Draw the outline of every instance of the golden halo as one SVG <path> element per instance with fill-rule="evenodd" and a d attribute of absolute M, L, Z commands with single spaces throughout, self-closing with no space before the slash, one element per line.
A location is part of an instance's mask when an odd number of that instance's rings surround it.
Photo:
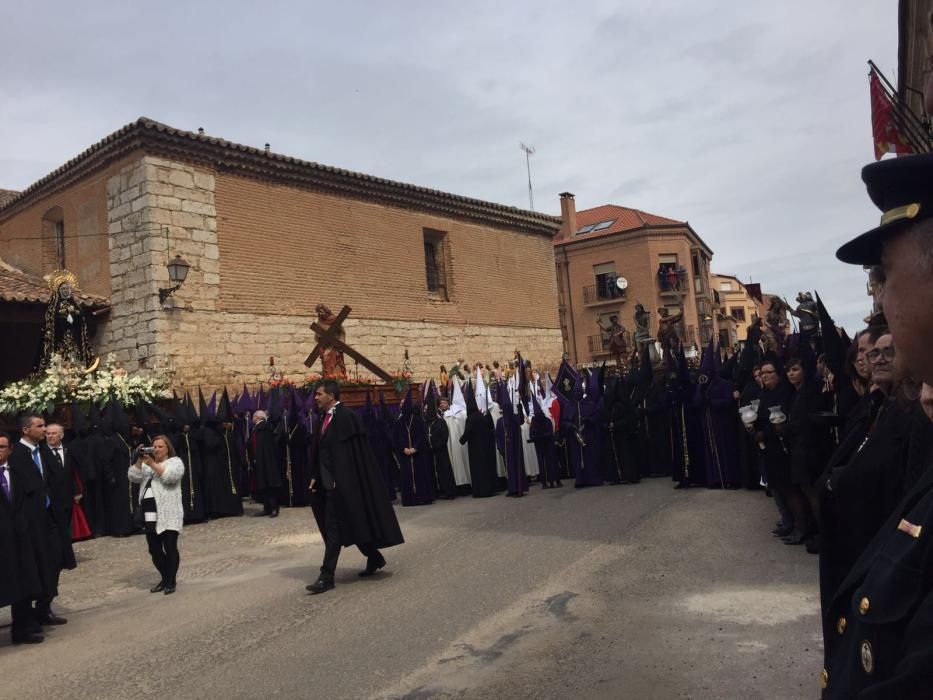
<path fill-rule="evenodd" d="M 56 291 L 60 285 L 67 282 L 71 286 L 73 291 L 78 290 L 78 280 L 74 273 L 64 269 L 62 270 L 57 270 L 51 273 L 48 278 L 48 286 L 51 291 Z"/>

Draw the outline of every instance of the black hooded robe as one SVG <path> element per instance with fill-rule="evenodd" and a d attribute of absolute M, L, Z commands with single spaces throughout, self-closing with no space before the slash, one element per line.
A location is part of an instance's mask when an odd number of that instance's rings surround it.
<path fill-rule="evenodd" d="M 241 466 L 232 431 L 226 431 L 221 425 L 214 422 L 200 429 L 198 435 L 204 459 L 207 502 L 206 507 L 207 513 L 211 518 L 243 515 L 243 511 L 239 488 Z"/>
<path fill-rule="evenodd" d="M 438 497 L 444 499 L 454 499 L 457 495 L 457 487 L 448 451 L 449 429 L 444 418 L 436 417 L 427 424 L 427 440 L 428 450 L 435 477 Z"/>
<path fill-rule="evenodd" d="M 184 512 L 184 523 L 190 523 L 204 522 L 207 518 L 205 507 L 205 494 L 204 465 L 203 458 L 198 441 L 189 430 L 183 430 L 170 436 L 177 455 L 183 461 L 185 469 L 181 484 Z"/>
<path fill-rule="evenodd" d="M 475 403 L 475 399 L 471 402 L 468 395 L 468 413 L 466 418 L 464 431 L 459 443 L 468 445 L 468 454 L 472 495 L 475 499 L 494 496 L 498 487 L 498 478 L 496 456 L 495 434 L 488 416 L 479 411 Z"/>

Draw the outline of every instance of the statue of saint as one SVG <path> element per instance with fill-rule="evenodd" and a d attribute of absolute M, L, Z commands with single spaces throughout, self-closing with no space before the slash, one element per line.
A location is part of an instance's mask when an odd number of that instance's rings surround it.
<path fill-rule="evenodd" d="M 619 368 L 623 368 L 623 356 L 627 354 L 627 343 L 625 337 L 625 329 L 620 323 L 617 315 L 612 315 L 609 320 L 610 326 L 603 326 L 597 314 L 596 321 L 597 325 L 602 332 L 608 334 L 608 349 Z"/>
<path fill-rule="evenodd" d="M 315 334 L 315 341 L 321 345 L 321 356 L 324 377 L 329 378 L 346 379 L 348 375 L 342 351 L 334 347 L 327 345 L 325 340 L 319 334 Z M 328 331 L 332 325 L 337 319 L 336 315 L 324 304 L 318 304 L 315 309 L 318 317 L 317 323 Z M 341 326 L 335 336 L 342 342 L 345 342 L 345 332 Z"/>
<path fill-rule="evenodd" d="M 799 292 L 796 299 L 798 305 L 795 310 L 791 311 L 792 315 L 798 318 L 801 332 L 805 332 L 812 333 L 816 331 L 818 324 L 818 307 L 810 292 Z"/>
<path fill-rule="evenodd" d="M 779 354 L 783 347 L 789 325 L 787 314 L 789 307 L 782 299 L 776 296 L 772 296 L 766 313 L 763 331 L 763 335 L 767 349 Z"/>
<path fill-rule="evenodd" d="M 93 333 L 93 327 L 89 328 L 89 320 L 73 295 L 78 286 L 77 279 L 74 274 L 66 270 L 60 270 L 51 274 L 48 284 L 52 293 L 46 310 L 39 369 L 47 368 L 51 362 L 52 356 L 57 354 L 64 362 L 83 368 L 90 368 L 94 359 L 89 338 Z"/>
<path fill-rule="evenodd" d="M 677 325 L 684 317 L 683 309 L 675 315 L 671 315 L 666 307 L 659 308 L 659 325 L 657 338 L 662 348 L 662 352 L 666 351 L 672 353 L 680 346 L 681 341 L 677 332 Z"/>
<path fill-rule="evenodd" d="M 634 314 L 635 328 L 634 337 L 636 346 L 640 347 L 641 344 L 650 341 L 650 314 L 641 303 L 637 303 Z"/>

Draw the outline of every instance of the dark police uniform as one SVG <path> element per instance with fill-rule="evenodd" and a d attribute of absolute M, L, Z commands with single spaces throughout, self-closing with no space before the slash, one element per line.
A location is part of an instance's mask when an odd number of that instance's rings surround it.
<path fill-rule="evenodd" d="M 824 699 L 856 698 L 863 700 L 933 698 L 933 469 L 926 454 L 927 469 L 914 488 L 909 491 L 863 553 L 836 592 L 825 614 L 824 629 L 830 630 L 825 639 L 825 667 L 820 676 Z M 840 247 L 837 257 L 844 262 L 866 265 L 879 264 L 884 240 L 933 215 L 933 155 L 918 155 L 878 162 L 865 167 L 861 173 L 873 201 L 883 212 L 881 225 Z"/>

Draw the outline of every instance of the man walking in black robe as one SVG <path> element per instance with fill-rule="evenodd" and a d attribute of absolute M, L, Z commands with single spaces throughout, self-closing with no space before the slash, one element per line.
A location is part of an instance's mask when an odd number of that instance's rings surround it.
<path fill-rule="evenodd" d="M 341 547 L 355 545 L 367 559 L 367 564 L 360 576 L 371 576 L 387 564 L 379 550 L 403 543 L 403 537 L 395 514 L 387 495 L 362 422 L 354 412 L 339 403 L 340 389 L 336 381 L 328 379 L 318 386 L 315 395 L 316 406 L 323 414 L 312 461 L 310 491 L 316 500 L 317 512 L 324 515 L 319 521 L 325 544 L 325 554 L 318 579 L 306 588 L 314 595 L 334 589 L 334 576 Z"/>

